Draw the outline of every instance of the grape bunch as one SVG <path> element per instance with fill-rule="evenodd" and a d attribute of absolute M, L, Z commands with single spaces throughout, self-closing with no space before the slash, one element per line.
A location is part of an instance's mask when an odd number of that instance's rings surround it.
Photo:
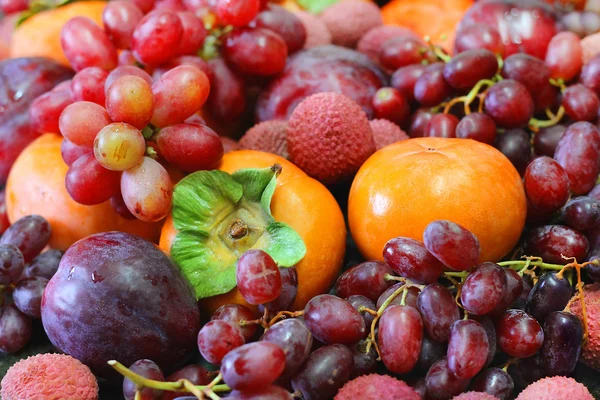
<path fill-rule="evenodd" d="M 16 221 L 5 230 L 0 238 L 0 352 L 9 353 L 16 353 L 28 344 L 33 334 L 33 320 L 40 320 L 42 296 L 46 286 L 57 270 L 62 256 L 62 251 L 52 249 L 44 250 L 49 242 L 51 234 L 51 228 L 49 224 L 43 217 L 36 215 L 28 215 Z"/>

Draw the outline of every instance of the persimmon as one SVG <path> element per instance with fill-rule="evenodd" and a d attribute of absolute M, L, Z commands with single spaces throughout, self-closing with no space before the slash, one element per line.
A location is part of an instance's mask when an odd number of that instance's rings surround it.
<path fill-rule="evenodd" d="M 520 176 L 509 160 L 500 152 L 491 146 L 468 139 L 427 138 L 410 139 L 385 147 L 374 154 L 366 161 L 358 172 L 352 184 L 349 197 L 348 212 L 350 231 L 360 251 L 365 258 L 383 260 L 383 249 L 386 242 L 394 237 L 406 237 L 421 241 L 427 224 L 435 220 L 450 220 L 468 229 L 478 237 L 481 248 L 480 261 L 497 261 L 511 251 L 519 239 L 526 217 L 526 197 Z"/>
<path fill-rule="evenodd" d="M 7 213 L 11 223 L 26 215 L 35 214 L 41 215 L 49 221 L 53 231 L 49 245 L 56 249 L 65 250 L 76 241 L 92 234 L 108 231 L 121 231 L 137 235 L 157 243 L 162 222 L 150 224 L 134 219 L 125 219 L 114 212 L 109 202 L 91 206 L 82 205 L 72 200 L 65 187 L 65 177 L 68 167 L 64 162 L 61 155 L 62 136 L 54 134 L 44 134 L 31 143 L 18 157 L 9 174 L 5 190 Z"/>
<path fill-rule="evenodd" d="M 285 223 L 299 235 L 305 246 L 304 256 L 295 266 L 298 273 L 298 293 L 292 309 L 302 309 L 311 298 L 329 290 L 341 270 L 345 249 L 346 227 L 341 209 L 332 195 L 325 186 L 307 175 L 290 162 L 278 156 L 264 152 L 249 150 L 240 150 L 225 154 L 218 170 L 231 174 L 248 169 L 267 169 L 277 164 L 281 167 L 281 172 L 276 178 L 276 185 L 270 205 L 270 210 L 275 221 Z M 166 252 L 171 254 L 177 263 L 177 255 L 172 252 L 179 230 L 175 228 L 174 215 L 177 219 L 177 191 L 187 178 L 183 179 L 175 188 L 173 213 L 166 220 L 162 230 L 159 246 Z M 201 299 L 200 304 L 211 313 L 221 305 L 229 303 L 243 304 L 249 306 L 236 288 L 227 292 Z M 214 251 L 221 261 L 232 258 L 231 249 L 221 247 Z M 218 270 L 213 274 L 209 271 L 207 283 L 212 286 L 219 285 Z M 235 260 L 247 249 L 247 245 L 236 246 L 235 241 L 230 247 L 235 249 Z M 203 207 L 202 202 L 197 202 L 191 210 L 197 210 L 199 216 L 203 216 L 208 209 Z M 197 235 L 201 234 L 200 221 L 187 221 L 192 230 L 197 229 Z M 219 219 L 228 221 L 224 228 L 230 229 L 229 216 L 224 213 L 220 213 Z M 250 231 L 261 228 L 248 223 Z M 211 226 L 217 232 L 222 224 Z M 222 185 L 222 191 L 227 190 Z"/>
<path fill-rule="evenodd" d="M 88 1 L 77 1 L 51 9 L 42 11 L 28 18 L 17 27 L 11 37 L 10 58 L 25 57 L 45 57 L 50 58 L 66 66 L 70 65 L 61 47 L 60 34 L 63 25 L 72 18 L 78 16 L 88 17 L 102 27 L 102 13 L 107 2 L 99 0 L 92 0 Z"/>

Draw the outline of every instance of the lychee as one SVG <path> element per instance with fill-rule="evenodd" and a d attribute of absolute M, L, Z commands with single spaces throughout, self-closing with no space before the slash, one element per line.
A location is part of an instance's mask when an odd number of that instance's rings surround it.
<path fill-rule="evenodd" d="M 360 39 L 357 44 L 357 50 L 365 54 L 376 62 L 379 62 L 379 55 L 384 44 L 387 40 L 398 37 L 407 37 L 405 36 L 420 38 L 414 32 L 407 28 L 395 25 L 382 25 L 371 29 L 363 36 Z"/>
<path fill-rule="evenodd" d="M 227 153 L 233 151 L 238 150 L 241 148 L 239 143 L 235 140 L 231 138 L 223 136 L 221 136 L 221 140 L 223 145 L 224 153 Z"/>
<path fill-rule="evenodd" d="M 364 162 L 376 149 L 372 131 L 366 115 L 362 108 L 345 95 L 331 92 L 325 92 L 312 95 L 302 101 L 294 110 L 289 120 L 288 125 L 287 143 L 290 160 L 311 176 L 326 184 L 331 184 L 352 178 Z"/>
<path fill-rule="evenodd" d="M 515 400 L 593 400 L 593 397 L 584 385 L 569 377 L 555 376 L 556 377 L 544 378 L 533 383 L 526 387 L 518 396 Z"/>
<path fill-rule="evenodd" d="M 332 42 L 335 44 L 352 48 L 355 47 L 359 39 L 366 33 L 373 28 L 382 25 L 383 21 L 379 7 L 375 3 L 356 0 L 350 1 L 337 2 L 323 11 L 318 17 L 324 22 L 332 36 Z"/>
<path fill-rule="evenodd" d="M 242 149 L 258 150 L 275 154 L 287 159 L 288 158 L 287 143 L 286 137 L 287 135 L 288 122 L 281 120 L 270 120 L 258 124 L 254 126 L 246 132 L 244 136 L 240 139 L 239 144 Z"/>
<path fill-rule="evenodd" d="M 480 392 L 470 391 L 471 392 L 466 392 L 456 396 L 451 399 L 454 400 L 498 400 L 498 398 L 497 397 L 490 394 L 484 392 Z"/>
<path fill-rule="evenodd" d="M 27 358 L 16 363 L 8 370 L 1 383 L 1 396 L 3 400 L 28 400 L 51 399 L 86 400 L 98 400 L 98 383 L 89 368 L 73 357 L 61 354 L 39 354 Z"/>
<path fill-rule="evenodd" d="M 587 330 L 588 336 L 582 347 L 580 359 L 583 363 L 596 370 L 600 370 L 600 283 L 596 283 L 589 285 L 584 285 L 583 289 L 587 318 Z M 576 315 L 583 321 L 583 316 L 579 296 L 577 293 L 569 304 L 568 311 Z"/>
<path fill-rule="evenodd" d="M 387 375 L 370 374 L 361 376 L 346 383 L 338 392 L 333 400 L 355 400 L 357 399 L 366 400 L 397 399 L 408 400 L 419 400 L 420 396 L 412 388 L 402 381 Z"/>
<path fill-rule="evenodd" d="M 318 46 L 330 44 L 332 43 L 332 36 L 324 22 L 319 19 L 318 17 L 311 13 L 304 11 L 298 11 L 293 13 L 300 19 L 304 26 L 307 34 L 304 48 L 307 49 Z"/>
<path fill-rule="evenodd" d="M 397 124 L 385 119 L 375 119 L 370 121 L 370 125 L 372 130 L 377 151 L 378 150 L 386 146 L 400 141 L 409 139 L 409 137 Z"/>

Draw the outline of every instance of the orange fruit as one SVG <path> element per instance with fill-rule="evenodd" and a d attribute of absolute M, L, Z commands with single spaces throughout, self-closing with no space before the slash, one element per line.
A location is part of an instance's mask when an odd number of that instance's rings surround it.
<path fill-rule="evenodd" d="M 5 190 L 7 213 L 11 223 L 24 216 L 32 214 L 40 215 L 47 219 L 53 229 L 49 247 L 65 250 L 76 241 L 95 233 L 109 231 L 123 231 L 143 237 L 154 242 L 158 240 L 162 223 L 147 224 L 136 219 L 130 220 L 122 218 L 114 212 L 109 202 L 91 206 L 82 205 L 72 200 L 65 187 L 65 176 L 69 167 L 64 163 L 61 153 L 62 136 L 54 134 L 44 134 L 31 143 L 18 157 L 9 174 Z"/>
<path fill-rule="evenodd" d="M 10 54 L 11 58 L 23 57 L 45 57 L 50 58 L 66 66 L 70 66 L 68 61 L 62 50 L 60 39 L 60 32 L 64 24 L 74 17 L 79 16 L 88 17 L 102 27 L 102 13 L 107 2 L 105 1 L 91 0 L 89 1 L 76 1 L 57 8 L 43 11 L 38 13 L 24 21 L 21 25 L 17 27 L 12 36 L 10 50 Z"/>
<path fill-rule="evenodd" d="M 520 176 L 509 160 L 500 152 L 491 146 L 468 139 L 414 138 L 385 147 L 371 156 L 360 169 L 352 184 L 349 197 L 348 212 L 350 231 L 360 251 L 366 259 L 383 260 L 383 248 L 387 241 L 396 237 L 406 237 L 422 241 L 425 228 L 431 221 L 443 219 L 452 221 L 468 229 L 478 237 L 481 248 L 480 261 L 497 261 L 513 249 L 521 234 L 526 219 L 526 197 Z"/>
<path fill-rule="evenodd" d="M 327 292 L 335 281 L 341 270 L 345 250 L 346 228 L 342 212 L 335 199 L 325 186 L 307 175 L 292 163 L 278 156 L 268 153 L 250 150 L 240 150 L 225 154 L 218 169 L 230 173 L 245 168 L 265 168 L 279 163 L 283 168 L 277 179 L 277 186 L 272 199 L 271 208 L 274 219 L 288 224 L 300 235 L 306 246 L 306 255 L 296 266 L 298 274 L 298 292 L 293 309 L 302 309 L 312 297 Z M 221 305 L 231 303 L 243 304 L 250 307 L 236 288 L 224 294 L 201 300 L 202 307 L 211 313 Z M 163 251 L 169 253 L 177 231 L 170 215 L 163 226 L 159 245 Z"/>

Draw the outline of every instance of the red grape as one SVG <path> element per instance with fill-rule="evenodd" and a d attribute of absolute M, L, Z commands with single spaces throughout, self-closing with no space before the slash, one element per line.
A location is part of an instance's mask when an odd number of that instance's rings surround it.
<path fill-rule="evenodd" d="M 293 53 L 302 49 L 306 41 L 307 34 L 305 26 L 299 18 L 293 13 L 281 6 L 273 3 L 268 3 L 266 6 L 251 23 L 249 26 L 254 27 L 256 26 L 272 30 L 280 36 L 285 41 L 289 54 Z"/>
<path fill-rule="evenodd" d="M 544 338 L 543 330 L 539 323 L 532 317 L 523 311 L 514 309 L 506 311 L 498 321 L 497 326 L 498 344 L 503 351 L 510 356 L 520 358 L 525 358 L 533 356 L 541 348 Z"/>
<path fill-rule="evenodd" d="M 263 386 L 274 382 L 281 374 L 284 370 L 285 366 L 285 354 L 281 347 L 273 343 L 265 341 L 260 341 L 243 345 L 231 351 L 223 358 L 220 370 L 224 381 L 230 388 L 238 390 L 254 390 L 259 389 Z"/>
<path fill-rule="evenodd" d="M 563 135 L 567 128 L 564 125 L 558 124 L 548 128 L 543 128 L 538 131 L 535 135 L 533 144 L 535 153 L 539 155 L 543 155 L 553 157 L 557 146 L 560 139 Z"/>
<path fill-rule="evenodd" d="M 349 303 L 338 297 L 327 294 L 323 294 L 315 297 L 310 300 L 305 307 L 303 317 L 307 327 L 316 338 L 325 343 L 330 343 L 351 344 L 357 342 L 365 336 L 366 330 L 364 320 L 359 312 L 354 309 Z"/>
<path fill-rule="evenodd" d="M 448 365 L 448 359 L 444 357 L 433 364 L 428 371 L 425 377 L 426 391 L 429 398 L 442 400 L 443 399 L 448 399 L 461 393 L 466 390 L 469 384 L 469 380 L 456 377 Z"/>
<path fill-rule="evenodd" d="M 385 260 L 390 267 L 399 275 L 420 284 L 427 284 L 435 282 L 443 271 L 444 265 L 430 253 L 425 247 L 423 243 L 410 238 L 398 237 L 388 241 L 384 247 L 383 254 Z"/>
<path fill-rule="evenodd" d="M 447 355 L 447 344 L 434 341 L 435 340 L 430 339 L 427 335 L 423 335 L 421 348 L 418 361 L 414 369 L 419 372 L 426 373 L 433 364 L 433 363 Z"/>
<path fill-rule="evenodd" d="M 209 61 L 210 68 L 213 73 L 210 82 L 210 91 L 207 103 L 209 113 L 220 121 L 231 121 L 240 117 L 244 112 L 246 108 L 246 87 L 244 81 L 234 73 L 227 65 L 223 58 L 218 57 Z"/>
<path fill-rule="evenodd" d="M 245 306 L 237 304 L 225 304 L 218 308 L 212 315 L 211 320 L 223 320 L 231 323 L 239 327 L 243 334 L 246 342 L 249 342 L 255 335 L 257 328 L 257 324 L 244 324 L 243 321 L 251 321 L 255 319 L 253 312 Z"/>
<path fill-rule="evenodd" d="M 583 50 L 580 43 L 580 38 L 572 32 L 560 32 L 553 37 L 549 43 L 546 54 L 545 62 L 550 70 L 551 77 L 556 79 L 560 78 L 568 82 L 579 74 L 583 64 Z"/>
<path fill-rule="evenodd" d="M 525 311 L 535 318 L 542 324 L 550 314 L 556 311 L 560 311 L 564 309 L 568 303 L 572 293 L 571 285 L 565 277 L 559 278 L 555 272 L 547 272 L 542 275 L 529 293 L 526 304 Z"/>
<path fill-rule="evenodd" d="M 201 48 L 207 35 L 207 32 L 201 20 L 200 20 L 192 13 L 188 11 L 179 11 L 177 14 L 181 22 L 183 30 L 182 39 L 179 45 L 179 54 L 183 55 L 194 54 Z"/>
<path fill-rule="evenodd" d="M 129 210 L 126 205 L 120 192 L 120 187 L 119 190 L 119 194 L 111 197 L 110 202 L 111 208 L 121 217 L 125 219 L 131 220 L 136 218 Z"/>
<path fill-rule="evenodd" d="M 124 378 L 123 383 L 123 392 L 125 400 L 151 400 L 161 400 L 163 392 L 155 389 L 145 388 L 139 391 L 139 398 L 136 394 L 138 389 L 136 384 L 127 378 Z M 163 373 L 158 365 L 149 359 L 142 359 L 133 363 L 129 368 L 130 370 L 143 377 L 149 379 L 161 381 L 164 381 L 164 377 Z"/>
<path fill-rule="evenodd" d="M 120 0 L 108 2 L 103 11 L 102 18 L 104 28 L 116 47 L 120 49 L 130 49 L 132 40 L 133 33 L 137 25 L 142 19 L 144 15 L 138 6 L 130 1 Z"/>
<path fill-rule="evenodd" d="M 525 239 L 524 250 L 526 254 L 541 257 L 547 263 L 565 264 L 569 261 L 563 257 L 573 257 L 579 260 L 584 260 L 588 252 L 589 246 L 588 240 L 583 234 L 565 226 L 557 225 L 547 225 L 530 230 Z"/>
<path fill-rule="evenodd" d="M 202 356 L 209 362 L 217 365 L 221 364 L 224 356 L 232 350 L 245 344 L 244 336 L 240 328 L 232 322 L 219 319 L 209 321 L 199 332 L 197 341 L 199 350 Z"/>
<path fill-rule="evenodd" d="M 382 66 L 393 71 L 402 67 L 414 64 L 419 64 L 425 61 L 435 61 L 436 59 L 433 53 L 423 41 L 415 37 L 409 36 L 400 36 L 388 40 L 383 43 L 379 55 L 379 60 Z"/>
<path fill-rule="evenodd" d="M 443 73 L 444 77 L 450 86 L 456 89 L 469 89 L 476 85 L 480 80 L 487 79 L 491 79 L 498 71 L 498 62 L 496 56 L 492 51 L 485 49 L 474 49 L 467 50 L 456 55 L 445 65 Z"/>
<path fill-rule="evenodd" d="M 284 40 L 276 33 L 268 29 L 258 28 L 242 28 L 234 31 L 227 35 L 222 49 L 222 53 L 227 62 L 235 69 L 243 74 L 262 76 L 270 76 L 282 72 L 285 66 L 288 53 L 287 47 Z"/>
<path fill-rule="evenodd" d="M 106 93 L 106 108 L 109 115 L 112 120 L 118 122 L 123 122 L 132 125 L 138 129 L 143 129 L 151 120 L 154 110 L 154 99 L 152 89 L 149 83 L 142 78 L 129 75 L 118 78 L 111 84 Z"/>
<path fill-rule="evenodd" d="M 588 88 L 594 91 L 598 95 L 600 95 L 600 53 L 589 60 L 583 67 L 581 71 L 580 78 L 581 83 Z"/>
<path fill-rule="evenodd" d="M 490 262 L 486 262 L 479 265 L 471 271 L 463 283 L 461 290 L 461 302 L 466 311 L 475 315 L 484 315 L 489 313 L 494 310 L 503 299 L 507 286 L 506 274 L 502 268 L 496 264 Z"/>
<path fill-rule="evenodd" d="M 499 368 L 490 368 L 483 371 L 477 376 L 473 380 L 470 386 L 471 390 L 480 392 L 484 392 L 496 397 L 500 400 L 507 400 L 511 399 L 512 394 L 514 387 L 514 382 L 511 376 L 505 371 Z"/>
<path fill-rule="evenodd" d="M 493 119 L 485 113 L 471 113 L 462 118 L 456 127 L 455 134 L 457 138 L 471 139 L 491 145 L 494 143 L 496 136 L 496 125 Z"/>
<path fill-rule="evenodd" d="M 574 370 L 580 355 L 582 345 L 584 338 L 584 332 L 581 320 L 576 316 L 570 313 L 561 311 L 557 311 L 550 314 L 546 319 L 544 325 L 544 342 L 540 351 L 540 359 L 545 371 L 551 376 L 569 376 Z"/>
<path fill-rule="evenodd" d="M 440 114 L 435 114 L 428 123 L 425 129 L 424 136 L 427 137 L 433 137 L 452 138 L 456 137 L 456 129 L 459 122 L 459 119 L 455 116 L 451 114 L 442 113 Z"/>
<path fill-rule="evenodd" d="M 41 306 L 42 296 L 45 288 L 48 283 L 48 279 L 40 277 L 24 278 L 18 282 L 12 294 L 14 303 L 15 305 L 20 311 L 29 316 L 37 319 L 41 319 Z"/>
<path fill-rule="evenodd" d="M 340 297 L 345 298 L 354 295 L 362 295 L 374 301 L 388 288 L 395 283 L 384 278 L 389 274 L 392 275 L 393 271 L 386 263 L 379 261 L 368 261 L 357 265 L 343 272 L 338 279 L 335 286 L 336 294 Z"/>
<path fill-rule="evenodd" d="M 291 378 L 299 369 L 309 356 L 311 352 L 313 341 L 311 334 L 304 324 L 300 320 L 292 318 L 280 321 L 275 324 L 265 331 L 260 340 L 270 342 L 276 344 L 284 351 L 285 357 L 285 368 L 282 373 L 282 377 Z"/>
<path fill-rule="evenodd" d="M 591 197 L 585 196 L 580 196 L 571 199 L 567 202 L 562 210 L 562 218 L 565 224 L 570 227 L 577 230 L 582 231 L 590 229 L 600 224 L 600 202 Z"/>
<path fill-rule="evenodd" d="M 183 0 L 156 0 L 154 7 L 154 10 L 163 10 L 175 12 L 179 12 L 186 11 L 186 9 L 182 1 Z"/>
<path fill-rule="evenodd" d="M 19 279 L 24 269 L 24 259 L 23 255 L 17 246 L 12 244 L 2 244 L 0 246 L 0 285 L 8 285 L 12 283 L 16 283 Z"/>
<path fill-rule="evenodd" d="M 433 116 L 433 113 L 426 109 L 420 107 L 413 115 L 411 120 L 410 127 L 408 132 L 410 137 L 423 137 L 425 133 L 425 129 L 427 125 Z"/>
<path fill-rule="evenodd" d="M 380 118 L 389 120 L 399 125 L 403 125 L 409 120 L 411 113 L 410 105 L 401 93 L 401 92 L 393 88 L 385 87 L 378 90 L 373 98 L 373 107 L 376 118 Z"/>
<path fill-rule="evenodd" d="M 273 315 L 280 311 L 288 310 L 293 306 L 298 290 L 298 275 L 295 267 L 279 267 L 282 282 L 281 293 L 275 300 L 258 306 L 259 312 L 264 313 L 265 308 L 267 309 L 269 315 Z"/>
<path fill-rule="evenodd" d="M 123 171 L 131 168 L 138 164 L 143 158 L 146 148 L 146 143 L 140 131 L 131 125 L 124 123 L 112 123 L 101 129 L 94 142 L 94 154 L 96 159 L 104 168 L 115 171 Z"/>
<path fill-rule="evenodd" d="M 18 310 L 14 304 L 4 305 L 0 307 L 0 352 L 9 353 L 16 353 L 27 345 L 32 335 L 32 319 Z"/>
<path fill-rule="evenodd" d="M 535 208 L 545 212 L 554 212 L 564 205 L 568 199 L 570 194 L 569 189 L 569 178 L 567 174 L 558 162 L 547 156 L 543 156 L 534 160 L 528 165 L 524 175 L 524 185 L 528 200 Z"/>
<path fill-rule="evenodd" d="M 72 18 L 62 26 L 60 37 L 62 49 L 69 62 L 75 71 L 79 71 L 87 67 L 92 67 L 96 66 L 108 71 L 114 69 L 117 65 L 117 52 L 107 35 L 94 21 L 89 18 L 81 16 L 77 16 Z"/>
<path fill-rule="evenodd" d="M 565 89 L 562 94 L 562 104 L 568 117 L 575 121 L 592 121 L 596 120 L 600 102 L 597 95 L 590 89 L 581 84 L 575 84 Z"/>
<path fill-rule="evenodd" d="M 143 17 L 141 21 L 137 24 L 133 33 L 131 41 L 131 48 L 136 59 L 141 63 L 145 65 L 156 66 L 161 64 L 178 55 L 179 55 L 179 46 L 182 40 L 183 32 L 183 27 L 181 21 L 175 12 L 164 11 L 153 11 Z"/>
<path fill-rule="evenodd" d="M 185 123 L 183 124 L 171 125 L 160 130 L 157 140 L 159 154 L 172 164 L 186 172 L 194 172 L 200 170 L 208 170 L 216 168 L 220 161 L 223 155 L 223 146 L 219 135 L 209 127 L 205 125 L 194 123 Z"/>
<path fill-rule="evenodd" d="M 105 202 L 118 193 L 119 185 L 119 181 L 121 176 L 119 172 L 106 169 L 97 161 L 93 154 L 88 154 L 82 156 L 71 165 L 68 170 L 65 179 L 65 184 L 67 191 L 73 200 L 84 205 L 93 205 Z"/>
<path fill-rule="evenodd" d="M 99 105 L 91 102 L 81 101 L 68 105 L 60 115 L 59 124 L 61 134 L 70 141 L 78 145 L 92 147 L 96 136 L 101 129 L 112 122 L 106 110 Z"/>
<path fill-rule="evenodd" d="M 505 128 L 519 128 L 527 126 L 534 113 L 534 105 L 532 97 L 526 87 L 518 81 L 511 79 L 504 79 L 491 87 L 487 92 L 484 102 L 484 106 L 485 112 L 491 116 L 498 126 Z"/>
<path fill-rule="evenodd" d="M 121 77 L 129 75 L 137 76 L 145 80 L 150 86 L 153 82 L 152 77 L 145 71 L 135 66 L 131 65 L 121 65 L 110 72 L 108 76 L 105 81 L 104 88 L 105 92 L 107 92 L 112 83 Z"/>
<path fill-rule="evenodd" d="M 497 135 L 494 146 L 506 156 L 522 176 L 531 158 L 531 147 L 529 134 L 524 129 L 509 129 Z"/>
<path fill-rule="evenodd" d="M 511 269 L 503 269 L 506 277 L 506 288 L 504 292 L 501 300 L 494 309 L 493 313 L 502 312 L 509 308 L 520 296 L 524 289 L 524 285 L 522 277 L 515 271 Z"/>
<path fill-rule="evenodd" d="M 73 77 L 70 88 L 73 101 L 89 101 L 104 106 L 106 98 L 104 90 L 104 85 L 109 72 L 99 67 L 89 67 L 81 70 Z"/>
<path fill-rule="evenodd" d="M 225 25 L 231 25 L 239 27 L 245 26 L 253 20 L 258 14 L 260 7 L 260 0 L 216 0 L 216 5 L 215 10 L 220 21 Z"/>
<path fill-rule="evenodd" d="M 350 346 L 354 359 L 351 376 L 352 378 L 371 373 L 375 368 L 377 364 L 377 360 L 378 356 L 373 345 L 367 353 L 366 348 L 367 344 L 366 340 L 362 340 Z"/>
<path fill-rule="evenodd" d="M 171 59 L 168 63 L 163 64 L 159 67 L 153 69 L 153 79 L 157 80 L 166 72 L 176 67 L 183 65 L 190 65 L 194 66 L 205 73 L 209 78 L 209 80 L 212 80 L 214 76 L 213 72 L 208 62 L 203 60 L 203 59 L 193 55 L 184 55 Z M 211 90 L 212 93 L 212 87 Z"/>
<path fill-rule="evenodd" d="M 450 335 L 448 347 L 448 367 L 458 379 L 469 379 L 475 376 L 484 367 L 488 353 L 489 345 L 486 331 L 480 323 L 474 320 L 460 320 L 453 323 L 450 330 Z"/>
<path fill-rule="evenodd" d="M 136 5 L 143 13 L 147 13 L 151 11 L 153 9 L 156 0 L 127 0 L 125 1 L 130 1 Z"/>
<path fill-rule="evenodd" d="M 72 103 L 71 93 L 64 91 L 51 91 L 38 96 L 31 104 L 29 110 L 29 119 L 34 130 L 39 133 L 60 133 L 59 124 L 60 115 L 67 106 Z"/>
<path fill-rule="evenodd" d="M 277 298 L 281 292 L 282 283 L 280 273 L 277 264 L 269 254 L 262 250 L 256 249 L 247 250 L 237 261 L 236 273 L 238 290 L 247 302 L 254 305 L 267 303 Z"/>
<path fill-rule="evenodd" d="M 455 53 L 459 53 L 473 49 L 486 49 L 494 53 L 494 54 L 503 55 L 504 51 L 504 45 L 501 37 L 496 28 L 486 24 L 473 24 L 459 30 L 456 34 L 454 44 Z"/>
<path fill-rule="evenodd" d="M 443 74 L 443 72 L 446 64 L 439 62 L 429 65 L 416 81 L 414 87 L 414 96 L 417 101 L 424 106 L 435 106 L 445 100 L 451 93 L 452 89 L 445 80 Z"/>
<path fill-rule="evenodd" d="M 63 253 L 62 251 L 55 249 L 51 249 L 43 252 L 32 260 L 25 268 L 23 272 L 23 277 L 41 277 L 50 280 L 57 270 Z"/>
<path fill-rule="evenodd" d="M 93 150 L 86 146 L 81 146 L 77 145 L 65 138 L 61 144 L 61 155 L 65 163 L 69 166 L 73 164 L 77 159 L 84 155 L 91 154 Z"/>
<path fill-rule="evenodd" d="M 454 298 L 448 289 L 439 283 L 433 283 L 425 287 L 418 296 L 417 301 L 417 307 L 423 319 L 423 324 L 430 338 L 438 342 L 447 342 L 450 334 L 450 325 L 460 318 L 459 310 Z"/>
<path fill-rule="evenodd" d="M 26 263 L 28 263 L 32 260 L 48 245 L 52 232 L 51 226 L 44 217 L 37 215 L 27 215 L 14 222 L 4 233 L 0 239 L 0 245 L 14 245 L 20 250 Z"/>
<path fill-rule="evenodd" d="M 410 372 L 416 364 L 420 353 L 423 334 L 423 322 L 417 310 L 408 306 L 395 305 L 385 309 L 379 321 L 379 328 L 377 338 L 382 360 L 388 370 L 396 374 L 401 374 Z"/>
<path fill-rule="evenodd" d="M 423 234 L 424 244 L 428 251 L 434 255 L 439 260 L 451 269 L 458 271 L 470 270 L 476 264 L 480 254 L 480 246 L 477 237 L 467 229 L 451 221 L 445 220 L 437 220 L 429 223 Z"/>
<path fill-rule="evenodd" d="M 417 79 L 423 74 L 427 67 L 426 65 L 420 64 L 412 64 L 398 69 L 392 74 L 391 81 L 391 86 L 399 91 L 409 102 L 413 103 L 416 101 L 414 93 L 414 89 Z"/>

